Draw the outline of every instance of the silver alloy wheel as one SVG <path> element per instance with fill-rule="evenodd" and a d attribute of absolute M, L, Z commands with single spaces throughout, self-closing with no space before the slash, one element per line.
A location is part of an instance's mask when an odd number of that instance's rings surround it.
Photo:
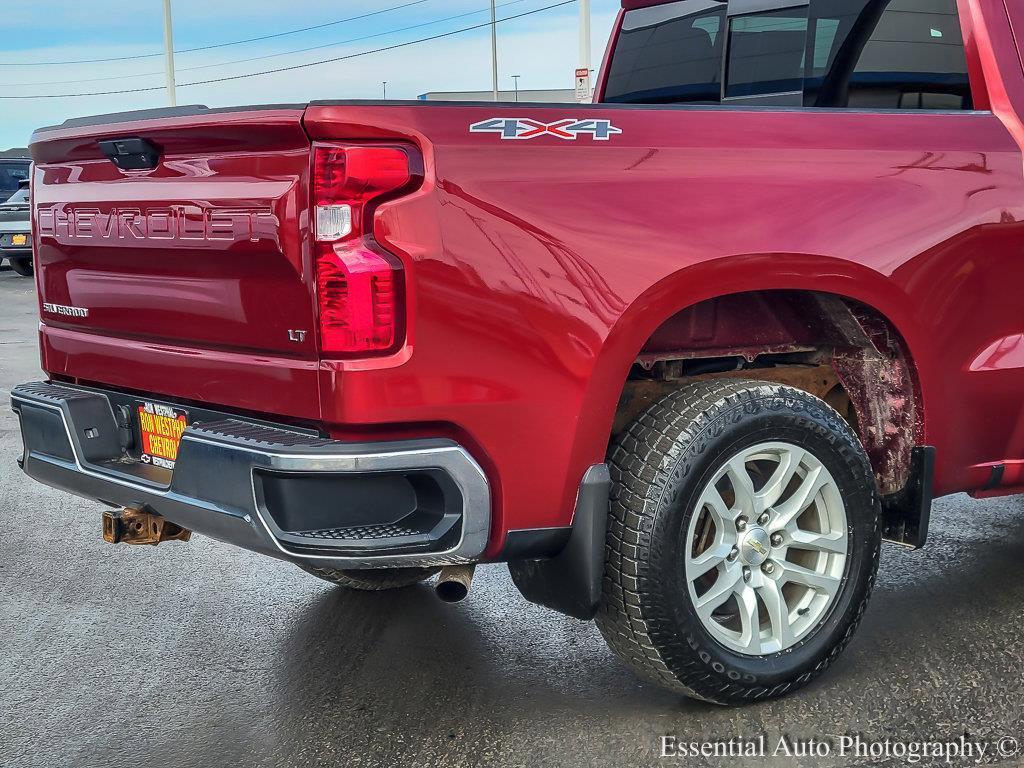
<path fill-rule="evenodd" d="M 838 487 L 829 470 L 809 451 L 785 442 L 768 442 L 740 451 L 723 465 L 702 492 L 690 522 L 686 542 L 685 571 L 690 597 L 702 624 L 718 642 L 741 655 L 758 656 L 784 651 L 802 640 L 821 622 L 834 602 L 843 580 L 849 545 L 846 510 Z"/>

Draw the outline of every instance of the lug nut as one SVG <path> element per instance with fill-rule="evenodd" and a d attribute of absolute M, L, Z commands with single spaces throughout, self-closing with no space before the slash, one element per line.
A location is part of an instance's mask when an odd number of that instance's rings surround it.
<path fill-rule="evenodd" d="M 770 520 L 770 515 L 768 512 L 764 512 L 758 519 L 758 524 L 762 526 L 767 524 Z"/>
<path fill-rule="evenodd" d="M 751 570 L 749 567 L 745 566 L 743 570 L 743 578 L 744 582 L 749 582 L 751 578 Z"/>
<path fill-rule="evenodd" d="M 737 519 L 736 523 L 736 527 L 738 531 L 742 532 L 746 530 L 748 523 L 747 517 L 742 516 Z"/>
<path fill-rule="evenodd" d="M 771 539 L 771 544 L 776 547 L 781 546 L 783 542 L 783 535 L 779 532 L 772 534 Z"/>
<path fill-rule="evenodd" d="M 770 561 L 763 564 L 763 571 L 767 574 L 772 574 L 775 570 L 775 564 Z"/>
<path fill-rule="evenodd" d="M 734 562 L 738 556 L 739 552 L 737 547 L 733 547 L 727 558 L 729 562 Z"/>

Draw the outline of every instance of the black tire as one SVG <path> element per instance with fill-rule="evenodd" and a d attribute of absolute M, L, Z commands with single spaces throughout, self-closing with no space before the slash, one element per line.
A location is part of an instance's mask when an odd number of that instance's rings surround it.
<path fill-rule="evenodd" d="M 873 473 L 859 440 L 841 416 L 821 400 L 799 390 L 759 381 L 719 380 L 689 384 L 648 408 L 613 446 L 609 463 L 613 482 L 602 603 L 596 622 L 611 649 L 641 676 L 689 696 L 728 706 L 775 698 L 798 690 L 826 670 L 849 642 L 865 610 L 875 580 L 880 552 L 880 510 Z M 835 598 L 817 625 L 794 648 L 766 656 L 741 655 L 715 639 L 696 614 L 682 567 L 688 529 L 700 492 L 735 452 L 775 439 L 808 449 L 833 474 L 846 510 L 848 543 L 845 571 Z"/>
<path fill-rule="evenodd" d="M 366 569 L 343 570 L 300 565 L 303 570 L 319 578 L 345 588 L 361 591 L 384 591 L 409 587 L 428 579 L 440 572 L 441 568 L 420 568 Z"/>
<path fill-rule="evenodd" d="M 13 271 L 19 275 L 25 277 L 32 277 L 34 272 L 32 258 L 29 256 L 22 256 L 18 257 L 9 257 L 8 261 Z"/>

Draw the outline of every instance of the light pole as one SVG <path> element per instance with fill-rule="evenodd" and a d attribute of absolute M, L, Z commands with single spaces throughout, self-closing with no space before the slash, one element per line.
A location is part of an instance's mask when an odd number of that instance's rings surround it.
<path fill-rule="evenodd" d="M 518 104 L 519 99 L 518 96 L 519 91 L 518 86 L 518 81 L 521 75 L 512 75 L 515 85 L 515 100 Z"/>
<path fill-rule="evenodd" d="M 493 99 L 495 102 L 499 101 L 498 70 L 497 49 L 496 4 L 496 0 L 491 0 L 491 34 L 492 56 L 492 79 Z"/>
<path fill-rule="evenodd" d="M 579 45 L 580 43 L 580 68 L 591 69 L 591 19 L 590 0 L 579 0 L 580 16 Z"/>
<path fill-rule="evenodd" d="M 163 0 L 164 14 L 165 59 L 166 73 L 166 84 L 170 106 L 175 106 L 176 102 L 175 67 L 174 62 L 171 0 Z"/>
<path fill-rule="evenodd" d="M 383 99 L 386 100 L 387 98 L 387 82 L 385 79 L 383 82 L 382 80 L 383 86 Z"/>
<path fill-rule="evenodd" d="M 590 82 L 591 60 L 591 19 L 590 0 L 579 0 L 580 15 L 579 24 L 579 56 L 580 60 L 578 74 L 585 73 L 585 85 L 586 93 L 583 92 L 584 85 L 578 85 L 577 100 L 590 101 L 592 96 Z"/>

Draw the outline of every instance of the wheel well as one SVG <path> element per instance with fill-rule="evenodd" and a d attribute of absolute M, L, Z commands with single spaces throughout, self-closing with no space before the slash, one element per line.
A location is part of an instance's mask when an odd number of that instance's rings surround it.
<path fill-rule="evenodd" d="M 619 401 L 612 436 L 613 441 L 651 403 L 687 382 L 708 378 L 737 377 L 773 381 L 806 391 L 828 402 L 854 427 L 867 451 L 882 495 L 894 494 L 906 485 L 911 470 L 911 450 L 922 441 L 923 419 L 920 392 L 913 363 L 902 336 L 885 317 L 867 305 L 832 294 L 802 291 L 758 291 L 721 296 L 686 308 L 664 322 L 648 339 L 633 365 Z"/>

